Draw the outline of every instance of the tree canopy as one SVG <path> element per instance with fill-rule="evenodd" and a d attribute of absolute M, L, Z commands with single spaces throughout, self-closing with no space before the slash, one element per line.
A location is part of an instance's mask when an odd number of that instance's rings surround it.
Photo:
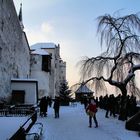
<path fill-rule="evenodd" d="M 69 90 L 68 82 L 63 82 L 65 83 L 61 83 L 59 96 L 60 96 L 61 99 L 66 101 L 70 101 L 72 95 L 71 94 L 71 90 Z"/>
<path fill-rule="evenodd" d="M 138 14 L 132 14 L 124 16 L 119 17 L 121 16 L 116 15 L 112 16 L 108 14 L 103 15 L 97 18 L 98 22 L 98 26 L 97 31 L 100 41 L 102 47 L 103 44 L 106 48 L 105 51 L 98 56 L 90 58 L 87 57 L 81 61 L 81 68 L 82 76 L 85 82 L 85 83 L 90 82 L 92 81 L 95 85 L 96 89 L 96 91 L 100 90 L 104 90 L 106 86 L 105 82 L 109 83 L 111 85 L 116 87 L 120 90 L 123 95 L 127 95 L 128 91 L 137 94 L 139 94 L 139 90 L 136 85 L 135 76 L 135 72 L 140 69 L 140 39 L 139 35 L 140 31 L 140 19 Z"/>

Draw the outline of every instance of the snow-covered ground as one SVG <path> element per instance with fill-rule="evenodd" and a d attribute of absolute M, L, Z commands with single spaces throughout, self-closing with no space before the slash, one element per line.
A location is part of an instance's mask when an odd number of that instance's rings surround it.
<path fill-rule="evenodd" d="M 94 126 L 91 128 L 88 127 L 88 117 L 85 112 L 84 109 L 83 105 L 79 104 L 78 105 L 74 107 L 70 106 L 66 107 L 61 107 L 60 113 L 60 117 L 59 119 L 55 119 L 54 116 L 53 108 L 49 108 L 48 113 L 48 117 L 43 118 L 39 117 L 38 120 L 38 122 L 42 122 L 44 126 L 44 130 L 42 138 L 44 140 L 92 140 L 90 139 L 97 140 L 140 140 L 140 137 L 138 137 L 138 133 L 134 131 L 129 131 L 125 129 L 125 122 L 120 121 L 116 118 L 111 117 L 109 118 L 105 118 L 105 111 L 100 109 L 98 110 L 97 115 L 97 119 L 99 123 L 99 127 L 98 128 L 94 128 Z"/>
<path fill-rule="evenodd" d="M 21 126 L 25 123 L 28 118 L 29 117 L 0 117 L 0 140 L 8 140 L 11 136 L 12 138 L 12 136 L 19 128 Z"/>
<path fill-rule="evenodd" d="M 98 109 L 97 115 L 97 119 L 99 124 L 99 128 L 94 128 L 94 121 L 93 123 L 93 127 L 91 128 L 88 127 L 88 117 L 85 112 L 84 107 L 84 106 L 80 104 L 76 104 L 78 105 L 73 107 L 71 106 L 61 107 L 60 112 L 60 116 L 59 120 L 54 118 L 54 113 L 53 108 L 49 108 L 48 111 L 48 117 L 38 117 L 37 121 L 42 123 L 44 125 L 43 128 L 43 133 L 42 140 L 93 140 L 140 140 L 140 137 L 138 136 L 138 132 L 133 131 L 129 131 L 125 129 L 125 122 L 121 121 L 120 121 L 116 118 L 111 117 L 109 118 L 105 118 L 105 111 L 100 109 Z M 11 137 L 16 131 L 27 119 L 27 117 L 0 117 L 0 140 L 7 140 L 7 138 Z"/>

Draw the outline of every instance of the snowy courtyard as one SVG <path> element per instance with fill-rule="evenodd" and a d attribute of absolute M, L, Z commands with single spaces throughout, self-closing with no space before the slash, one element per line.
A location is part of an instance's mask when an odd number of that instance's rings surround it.
<path fill-rule="evenodd" d="M 92 140 L 90 139 L 97 140 L 139 140 L 138 132 L 133 131 L 129 131 L 125 129 L 125 122 L 121 121 L 116 118 L 111 117 L 109 118 L 105 118 L 105 111 L 100 109 L 98 110 L 97 115 L 97 119 L 99 124 L 99 128 L 94 128 L 94 121 L 93 123 L 93 127 L 91 128 L 88 127 L 88 117 L 85 112 L 84 107 L 83 105 L 79 104 L 76 105 L 78 106 L 62 106 L 60 109 L 60 118 L 58 119 L 54 118 L 54 115 L 53 108 L 49 108 L 48 111 L 48 117 L 40 117 L 38 118 L 38 122 L 42 122 L 44 126 L 43 134 L 42 139 L 45 140 Z"/>
<path fill-rule="evenodd" d="M 23 125 L 28 118 L 29 117 L 0 117 L 0 127 L 1 125 L 0 130 L 0 140 L 8 140 L 11 136 L 12 138 L 12 136 L 19 128 L 19 127 Z"/>

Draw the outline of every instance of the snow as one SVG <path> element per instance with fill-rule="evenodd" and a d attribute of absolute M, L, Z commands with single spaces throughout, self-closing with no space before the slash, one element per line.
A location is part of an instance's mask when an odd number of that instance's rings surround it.
<path fill-rule="evenodd" d="M 25 123 L 24 122 L 29 118 L 27 117 L 0 117 L 0 139 L 2 140 L 6 140 L 13 136 L 13 135 L 20 127 L 21 126 Z"/>
<path fill-rule="evenodd" d="M 31 54 L 44 55 L 48 55 L 50 54 L 46 51 L 42 49 L 37 49 L 33 51 L 32 50 Z"/>
<path fill-rule="evenodd" d="M 30 129 L 30 132 L 28 133 L 28 135 L 26 135 L 26 140 L 33 140 L 35 136 L 35 134 L 36 136 L 40 136 L 42 134 L 43 125 L 41 123 L 36 123 L 32 126 L 32 128 Z M 37 135 L 36 134 L 37 134 Z"/>
<path fill-rule="evenodd" d="M 44 127 L 44 131 L 42 139 L 45 140 L 91 140 L 91 139 L 98 140 L 139 140 L 138 132 L 133 131 L 129 131 L 125 129 L 125 122 L 121 121 L 116 118 L 111 117 L 109 118 L 105 118 L 105 111 L 100 109 L 99 108 L 97 114 L 97 118 L 99 125 L 99 127 L 98 128 L 94 128 L 94 126 L 91 128 L 88 127 L 88 117 L 85 112 L 84 107 L 83 105 L 79 104 L 77 105 L 79 106 L 71 107 L 73 106 L 65 107 L 61 107 L 60 112 L 60 117 L 59 119 L 55 119 L 54 117 L 54 113 L 52 108 L 49 108 L 48 113 L 48 117 L 46 118 L 38 118 L 38 121 L 43 123 Z"/>
<path fill-rule="evenodd" d="M 37 43 L 33 45 L 29 47 L 31 47 L 31 50 L 41 49 L 50 48 L 56 48 L 56 45 L 53 43 Z"/>
<path fill-rule="evenodd" d="M 81 85 L 77 90 L 75 93 L 93 93 L 93 91 L 92 91 L 85 85 Z"/>
<path fill-rule="evenodd" d="M 88 117 L 85 112 L 84 107 L 83 105 L 79 104 L 76 105 L 78 106 L 61 106 L 60 109 L 60 118 L 56 119 L 55 117 L 54 119 L 54 112 L 53 108 L 48 108 L 48 117 L 38 117 L 37 123 L 39 122 L 43 124 L 43 131 L 42 140 L 92 140 L 90 139 L 97 140 L 139 140 L 138 132 L 133 131 L 129 131 L 125 129 L 125 122 L 121 121 L 116 118 L 111 117 L 109 118 L 105 118 L 105 111 L 100 109 L 98 109 L 97 115 L 97 119 L 99 124 L 99 128 L 94 128 L 94 121 L 93 123 L 93 127 L 91 128 L 88 127 Z M 27 120 L 27 118 L 21 117 L 1 117 L 0 120 L 0 132 L 1 132 L 0 136 L 2 140 L 6 140 L 9 136 L 11 136 L 16 129 Z"/>
<path fill-rule="evenodd" d="M 28 78 L 24 79 L 26 78 L 11 78 L 11 81 L 19 82 L 23 81 L 22 82 L 24 81 L 25 82 L 37 82 L 37 79 L 32 79 Z"/>

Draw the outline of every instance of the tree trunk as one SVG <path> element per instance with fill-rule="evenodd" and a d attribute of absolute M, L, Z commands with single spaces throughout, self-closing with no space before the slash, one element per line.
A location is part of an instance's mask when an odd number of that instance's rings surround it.
<path fill-rule="evenodd" d="M 118 88 L 120 89 L 123 96 L 127 96 L 127 90 L 125 85 L 123 84 Z"/>
<path fill-rule="evenodd" d="M 120 120 L 124 121 L 127 120 L 127 115 L 128 115 L 127 111 L 128 111 L 127 105 L 128 101 L 127 96 L 127 90 L 125 85 L 121 85 L 120 89 L 122 94 L 120 105 L 119 119 Z"/>

